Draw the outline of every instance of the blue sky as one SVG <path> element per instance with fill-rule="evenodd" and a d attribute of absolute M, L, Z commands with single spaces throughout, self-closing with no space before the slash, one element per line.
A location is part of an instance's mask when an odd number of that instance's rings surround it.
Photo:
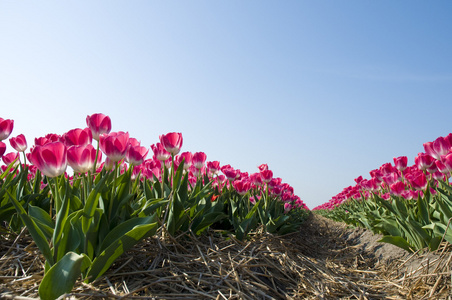
<path fill-rule="evenodd" d="M 23 132 L 31 145 L 34 138 L 51 132 L 61 134 L 73 128 L 84 128 L 86 115 L 101 112 L 111 117 L 114 131 L 127 131 L 147 146 L 158 141 L 158 135 L 173 131 L 182 132 L 184 139 L 183 151 L 205 151 L 208 160 L 216 160 L 247 172 L 255 172 L 260 164 L 267 163 L 277 177 L 290 184 L 310 208 L 326 202 L 361 175 L 368 178 L 368 172 L 397 156 L 406 155 L 411 165 L 417 153 L 423 151 L 422 144 L 452 132 L 452 1 L 113 1 L 0 1 L 0 81 L 1 117 L 15 120 L 14 137 Z"/>

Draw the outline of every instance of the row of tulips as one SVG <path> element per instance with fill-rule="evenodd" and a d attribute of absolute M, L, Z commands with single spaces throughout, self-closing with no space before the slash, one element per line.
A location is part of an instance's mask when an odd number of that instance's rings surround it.
<path fill-rule="evenodd" d="M 415 157 L 413 165 L 408 166 L 408 158 L 404 156 L 393 158 L 394 164 L 388 163 L 383 164 L 380 168 L 370 171 L 370 179 L 365 179 L 361 176 L 355 179 L 356 185 L 344 188 L 342 192 L 335 196 L 328 202 L 315 208 L 315 211 L 333 219 L 357 226 L 365 227 L 373 231 L 384 235 L 382 241 L 394 244 L 409 251 L 417 250 L 427 247 L 433 250 L 438 248 L 442 240 L 452 243 L 452 189 L 449 180 L 452 175 L 452 133 L 444 137 L 439 137 L 434 141 L 423 144 L 425 152 L 420 153 Z"/>
<path fill-rule="evenodd" d="M 222 165 L 217 161 L 208 161 L 205 152 L 181 152 L 183 142 L 182 133 L 170 133 L 159 136 L 159 141 L 148 149 L 126 132 L 111 132 L 111 119 L 103 114 L 94 114 L 86 117 L 87 128 L 73 129 L 61 135 L 51 134 L 36 139 L 27 154 L 28 144 L 23 134 L 10 138 L 15 121 L 0 119 L 0 156 L 4 163 L 0 177 L 0 220 L 5 230 L 19 231 L 25 225 L 45 258 L 45 274 L 39 288 L 41 299 L 54 299 L 71 290 L 75 282 L 81 275 L 83 281 L 90 282 L 102 276 L 117 258 L 144 238 L 152 236 L 161 237 L 168 235 L 175 237 L 184 234 L 188 236 L 201 234 L 210 228 L 233 234 L 240 240 L 247 238 L 248 233 L 260 226 L 268 232 L 282 234 L 297 230 L 308 214 L 307 207 L 299 197 L 295 195 L 292 187 L 273 175 L 266 164 L 262 164 L 256 173 L 249 174 L 229 165 Z M 6 145 L 4 141 L 9 138 L 11 147 L 16 151 L 6 154 Z M 67 171 L 68 164 L 73 169 L 70 175 Z M 147 158 L 150 149 L 153 154 L 152 158 Z M 94 147 L 93 140 L 98 141 Z"/>

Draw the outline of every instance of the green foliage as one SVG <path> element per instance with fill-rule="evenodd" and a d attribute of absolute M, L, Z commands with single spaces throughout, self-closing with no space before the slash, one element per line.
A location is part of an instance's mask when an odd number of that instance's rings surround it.
<path fill-rule="evenodd" d="M 334 220 L 343 222 L 358 227 L 363 227 L 380 234 L 384 235 L 380 242 L 391 243 L 410 252 L 426 248 L 432 250 L 436 250 L 443 239 L 452 244 L 452 228 L 450 220 L 452 220 L 452 187 L 446 182 L 440 182 L 439 186 L 433 188 L 436 193 L 432 194 L 429 187 L 418 200 L 407 200 L 401 197 L 392 197 L 388 200 L 383 199 L 374 193 L 371 198 L 365 199 L 352 199 L 347 201 L 330 211 L 315 211 L 317 213 Z"/>

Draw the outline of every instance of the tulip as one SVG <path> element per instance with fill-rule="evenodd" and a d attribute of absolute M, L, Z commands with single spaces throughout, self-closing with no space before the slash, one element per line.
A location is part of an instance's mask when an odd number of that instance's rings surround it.
<path fill-rule="evenodd" d="M 91 144 L 87 144 L 89 145 L 72 146 L 67 149 L 67 160 L 69 165 L 75 172 L 84 174 L 93 168 L 95 163 L 96 155 L 96 150 Z"/>
<path fill-rule="evenodd" d="M 2 158 L 3 162 L 7 165 L 9 165 L 15 161 L 15 163 L 13 167 L 17 166 L 20 162 L 19 157 L 19 153 L 17 152 L 12 152 L 2 156 Z"/>
<path fill-rule="evenodd" d="M 111 121 L 110 117 L 100 113 L 96 113 L 86 117 L 86 121 L 87 125 L 91 131 L 92 134 L 92 138 L 98 141 L 99 141 L 100 135 L 110 133 L 111 129 Z"/>
<path fill-rule="evenodd" d="M 405 191 L 405 184 L 403 182 L 399 181 L 390 185 L 390 189 L 392 194 L 396 196 L 401 196 L 404 191 Z"/>
<path fill-rule="evenodd" d="M 400 171 L 404 171 L 406 169 L 408 160 L 406 156 L 402 156 L 395 158 L 395 157 L 393 158 L 395 166 L 396 169 Z"/>
<path fill-rule="evenodd" d="M 427 154 L 433 157 L 438 160 L 440 160 L 442 155 L 446 155 L 451 147 L 451 145 L 448 139 L 448 138 L 443 137 L 439 137 L 433 142 L 428 142 L 423 144 L 426 154 Z"/>
<path fill-rule="evenodd" d="M 63 141 L 67 147 L 74 146 L 84 146 L 92 143 L 92 133 L 90 129 L 88 128 L 83 129 L 77 128 L 71 130 L 64 134 L 63 133 L 62 139 Z"/>
<path fill-rule="evenodd" d="M 263 181 L 268 184 L 271 180 L 273 177 L 273 173 L 272 171 L 267 169 L 268 170 L 264 170 L 260 172 Z"/>
<path fill-rule="evenodd" d="M 259 171 L 261 172 L 265 170 L 268 170 L 268 165 L 266 164 L 260 164 L 262 165 L 258 166 Z"/>
<path fill-rule="evenodd" d="M 423 153 L 419 153 L 418 156 L 415 157 L 415 163 L 419 170 L 425 171 L 426 170 L 433 165 L 434 161 L 434 158 L 431 156 L 427 154 Z"/>
<path fill-rule="evenodd" d="M 21 134 L 16 137 L 11 137 L 9 140 L 11 145 L 16 151 L 20 152 L 24 152 L 27 148 L 27 144 L 25 136 L 22 134 Z"/>
<path fill-rule="evenodd" d="M 2 157 L 6 150 L 6 144 L 0 141 L 0 157 Z"/>
<path fill-rule="evenodd" d="M 207 156 L 204 152 L 195 152 L 193 156 L 193 164 L 197 169 L 201 169 L 203 167 L 206 160 Z"/>
<path fill-rule="evenodd" d="M 292 205 L 289 203 L 285 203 L 284 206 L 284 213 L 288 213 L 292 208 Z"/>
<path fill-rule="evenodd" d="M 42 146 L 36 145 L 32 150 L 30 154 L 29 159 L 33 165 L 34 165 L 45 175 L 49 177 L 56 177 L 64 173 L 66 169 L 67 165 L 67 151 L 66 147 L 63 143 L 59 142 L 53 142 Z"/>
<path fill-rule="evenodd" d="M 233 168 L 230 168 L 222 170 L 223 173 L 229 181 L 232 181 L 236 179 L 237 175 L 237 170 L 234 170 Z"/>
<path fill-rule="evenodd" d="M 167 151 L 165 149 L 161 143 L 159 143 L 151 145 L 151 149 L 153 150 L 154 154 L 154 155 L 159 161 L 163 162 L 167 160 L 171 157 L 171 154 Z"/>
<path fill-rule="evenodd" d="M 100 148 L 109 159 L 113 162 L 117 162 L 124 158 L 129 144 L 129 134 L 122 132 L 114 132 L 107 134 L 103 134 L 99 136 L 99 142 Z"/>
<path fill-rule="evenodd" d="M 167 152 L 168 151 L 172 156 L 177 155 L 180 151 L 181 146 L 182 148 L 183 141 L 182 134 L 180 133 L 179 133 L 174 132 L 163 135 L 159 135 L 161 136 L 159 138 L 161 143 Z"/>
<path fill-rule="evenodd" d="M 141 165 L 144 161 L 147 155 L 149 150 L 145 147 L 139 146 L 129 146 L 129 147 L 126 153 L 126 160 L 130 165 L 135 166 Z"/>
<path fill-rule="evenodd" d="M 232 183 L 232 184 L 234 188 L 237 192 L 237 193 L 241 195 L 245 195 L 250 189 L 250 183 L 245 179 L 241 180 L 237 180 Z"/>
<path fill-rule="evenodd" d="M 0 141 L 2 141 L 8 138 L 10 135 L 13 129 L 14 125 L 14 120 L 0 118 Z"/>
<path fill-rule="evenodd" d="M 190 152 L 183 152 L 175 158 L 175 169 L 177 169 L 180 163 L 184 160 L 184 170 L 189 170 L 192 165 L 193 154 Z"/>
<path fill-rule="evenodd" d="M 217 175 L 220 169 L 220 162 L 218 161 L 211 161 L 206 163 L 207 167 L 207 168 L 210 174 L 215 175 Z"/>
<path fill-rule="evenodd" d="M 427 186 L 428 182 L 427 181 L 426 176 L 424 173 L 420 172 L 412 178 L 411 178 L 410 182 L 413 188 L 417 190 L 425 190 Z"/>

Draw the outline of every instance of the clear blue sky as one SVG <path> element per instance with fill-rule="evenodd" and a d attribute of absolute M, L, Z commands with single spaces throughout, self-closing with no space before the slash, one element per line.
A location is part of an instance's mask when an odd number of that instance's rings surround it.
<path fill-rule="evenodd" d="M 14 137 L 23 132 L 31 145 L 34 138 L 51 132 L 61 134 L 73 128 L 86 126 L 85 119 L 88 114 L 101 112 L 111 117 L 114 131 L 127 131 L 147 146 L 158 141 L 158 135 L 173 131 L 182 132 L 184 139 L 183 151 L 205 151 L 208 160 L 216 160 L 244 171 L 255 172 L 260 164 L 267 163 L 277 177 L 290 184 L 310 208 L 326 202 L 360 175 L 369 178 L 368 172 L 396 156 L 407 155 L 411 165 L 417 153 L 423 151 L 422 144 L 452 131 L 452 1 L 122 1 L 24 1 L 2 0 L 0 4 L 0 80 L 1 118 L 15 119 Z"/>

